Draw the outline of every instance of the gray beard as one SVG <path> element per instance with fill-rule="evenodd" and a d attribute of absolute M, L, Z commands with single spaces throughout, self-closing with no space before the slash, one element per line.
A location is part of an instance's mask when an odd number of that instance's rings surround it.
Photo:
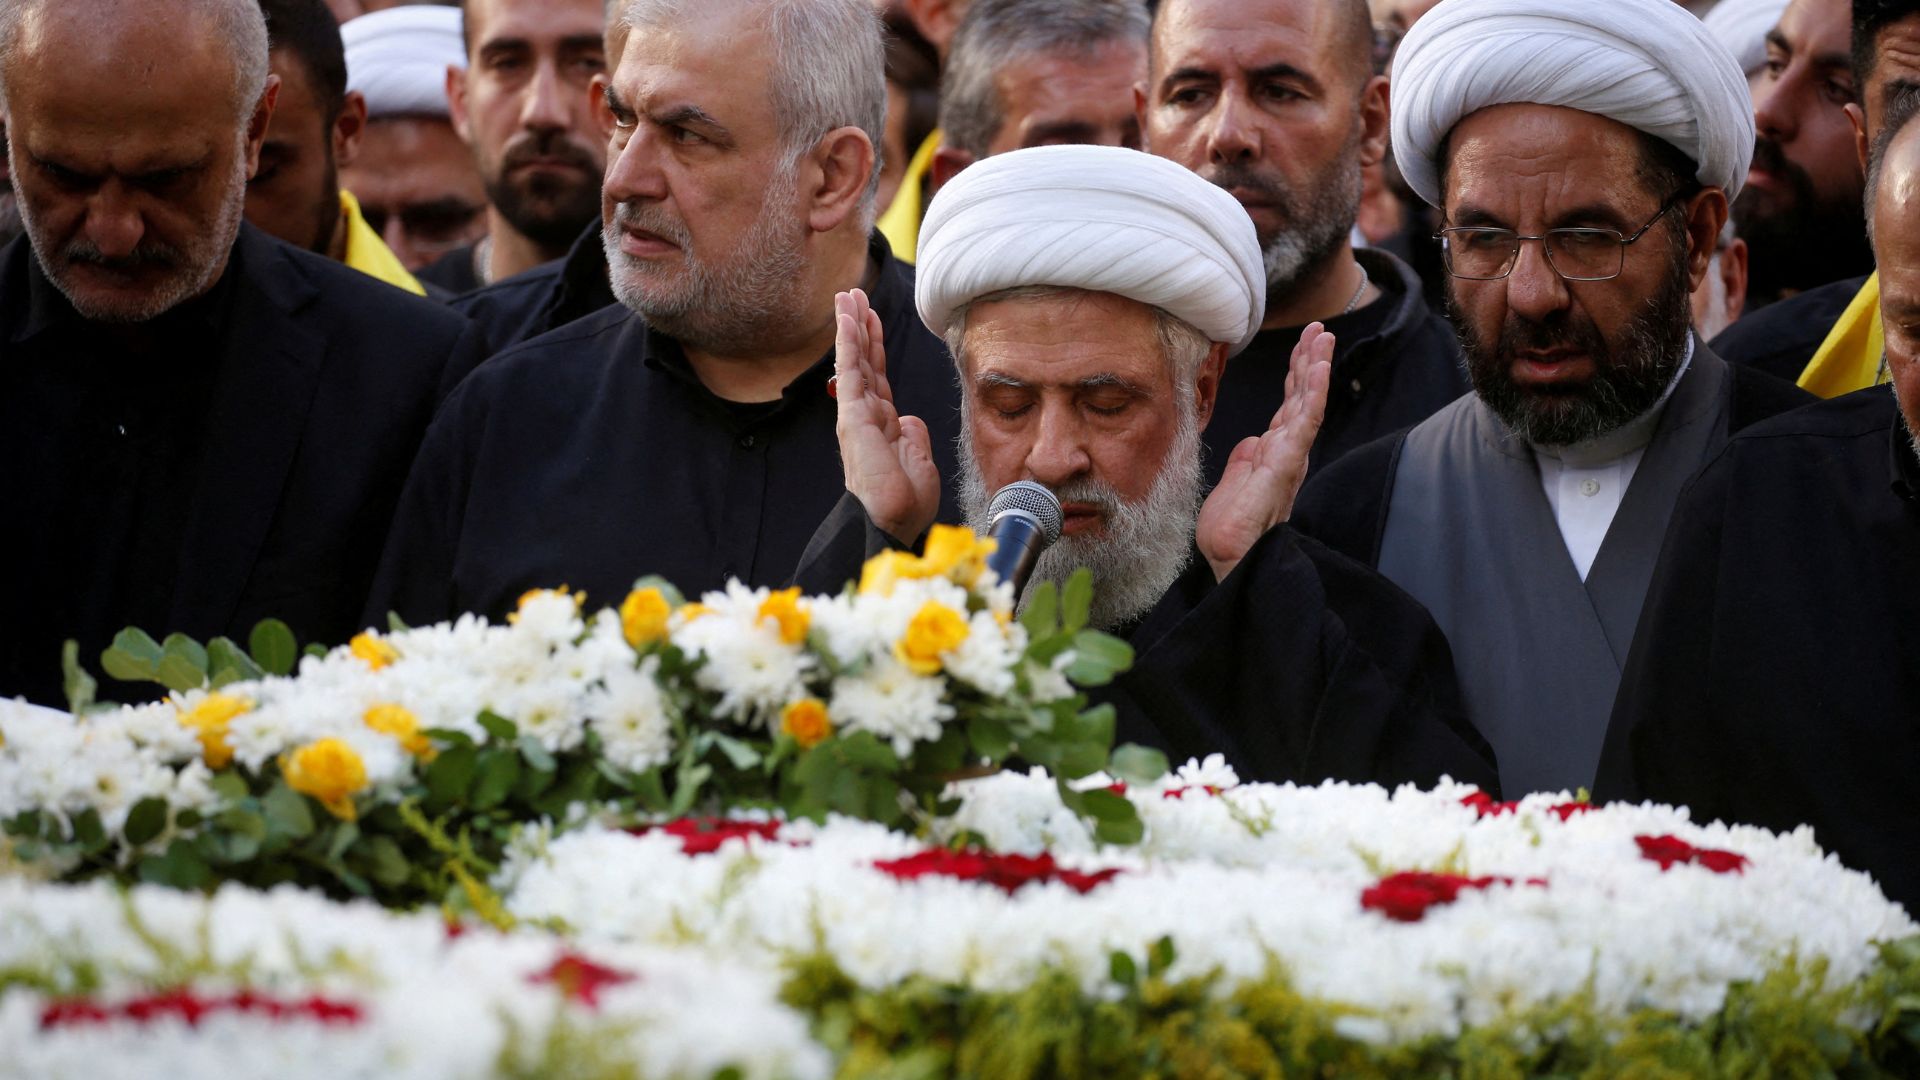
<path fill-rule="evenodd" d="M 776 176 L 750 230 L 726 257 L 710 265 L 695 259 L 690 234 L 681 220 L 654 207 L 625 202 L 616 207 L 615 220 L 602 228 L 612 290 L 623 305 L 641 316 L 653 328 L 682 344 L 724 355 L 750 354 L 770 332 L 783 331 L 801 306 L 806 264 L 798 223 L 769 211 L 775 194 L 783 189 L 782 177 Z M 677 280 L 664 277 L 619 250 L 621 226 L 631 224 L 677 244 L 685 261 L 685 273 Z"/>
<path fill-rule="evenodd" d="M 1093 629 L 1111 631 L 1144 616 L 1179 578 L 1191 560 L 1204 479 L 1199 427 L 1190 389 L 1180 394 L 1181 414 L 1177 435 L 1148 494 L 1137 503 L 1126 503 L 1110 485 L 1087 477 L 1054 490 L 1063 501 L 1085 502 L 1102 508 L 1106 527 L 1103 535 L 1064 536 L 1040 555 L 1030 582 L 1051 581 L 1059 588 L 1081 566 L 1091 570 L 1095 586 L 1089 621 Z M 973 448 L 968 407 L 963 397 L 958 502 L 971 528 L 984 535 L 990 523 L 987 513 L 993 493 L 986 489 Z"/>

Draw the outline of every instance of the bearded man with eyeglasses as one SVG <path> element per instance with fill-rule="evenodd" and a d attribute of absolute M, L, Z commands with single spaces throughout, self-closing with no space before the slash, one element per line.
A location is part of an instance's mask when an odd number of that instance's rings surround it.
<path fill-rule="evenodd" d="M 1474 391 L 1410 430 L 1350 453 L 1308 484 L 1295 508 L 1295 525 L 1376 568 L 1427 606 L 1449 638 L 1469 717 L 1493 745 L 1508 796 L 1592 787 L 1609 715 L 1668 520 L 1682 485 L 1742 426 L 1812 399 L 1782 382 L 1723 362 L 1691 331 L 1690 293 L 1702 280 L 1753 150 L 1753 114 L 1741 67 L 1694 17 L 1669 0 L 1567 6 L 1562 0 L 1442 0 L 1403 40 L 1394 65 L 1393 149 L 1411 187 L 1440 210 L 1450 306 Z"/>

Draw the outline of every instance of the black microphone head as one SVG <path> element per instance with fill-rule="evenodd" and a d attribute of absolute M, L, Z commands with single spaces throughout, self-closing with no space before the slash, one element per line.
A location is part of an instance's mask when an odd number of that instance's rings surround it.
<path fill-rule="evenodd" d="M 1033 481 L 1020 480 L 1001 488 L 992 498 L 988 511 L 989 523 L 1010 511 L 1024 512 L 1037 522 L 1048 546 L 1059 540 L 1062 532 L 1064 515 L 1059 499 L 1046 487 Z"/>

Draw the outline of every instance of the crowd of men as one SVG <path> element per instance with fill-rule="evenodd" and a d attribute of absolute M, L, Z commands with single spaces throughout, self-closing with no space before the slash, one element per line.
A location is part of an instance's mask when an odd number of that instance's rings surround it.
<path fill-rule="evenodd" d="M 936 521 L 983 524 L 993 491 L 1029 479 L 1059 496 L 1067 524 L 1035 580 L 1094 570 L 1095 624 L 1132 642 L 1136 667 L 1098 695 L 1117 707 L 1122 736 L 1184 756 L 1223 752 L 1248 778 L 1429 783 L 1448 775 L 1510 796 L 1560 790 L 1689 804 L 1699 817 L 1815 829 L 1819 840 L 1920 911 L 1920 805 L 1905 796 L 1920 743 L 1920 155 L 1920 0 L 874 0 L 467 0 L 460 5 L 329 0 L 0 0 L 0 113 L 8 143 L 0 208 L 0 535 L 0 695 L 60 705 L 64 641 L 90 663 L 125 625 L 211 638 L 278 616 L 306 640 L 337 644 L 365 627 L 507 613 L 525 590 L 564 583 L 607 605 L 652 573 L 693 594 L 729 581 L 835 591 L 877 550 L 914 546 Z"/>

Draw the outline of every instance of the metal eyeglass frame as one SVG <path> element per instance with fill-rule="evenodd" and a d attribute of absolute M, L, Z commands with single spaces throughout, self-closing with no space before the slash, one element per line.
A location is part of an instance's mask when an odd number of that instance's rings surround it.
<path fill-rule="evenodd" d="M 1584 227 L 1552 229 L 1541 235 L 1520 235 L 1512 230 L 1478 226 L 1446 228 L 1432 235 L 1434 239 L 1441 242 L 1444 266 L 1450 275 L 1461 280 L 1480 281 L 1495 281 L 1507 279 L 1517 265 L 1519 253 L 1526 241 L 1541 241 L 1547 263 L 1564 281 L 1611 281 L 1624 272 L 1625 249 L 1641 238 L 1669 212 L 1690 196 L 1682 190 L 1669 197 L 1649 220 L 1629 238 L 1614 229 Z M 1610 237 L 1617 242 L 1620 262 L 1614 273 L 1602 276 L 1571 275 L 1561 270 L 1554 261 L 1548 238 L 1569 234 Z M 1499 233 L 1514 237 L 1514 242 L 1504 267 L 1499 274 L 1490 276 L 1464 275 L 1453 269 L 1450 233 Z"/>

